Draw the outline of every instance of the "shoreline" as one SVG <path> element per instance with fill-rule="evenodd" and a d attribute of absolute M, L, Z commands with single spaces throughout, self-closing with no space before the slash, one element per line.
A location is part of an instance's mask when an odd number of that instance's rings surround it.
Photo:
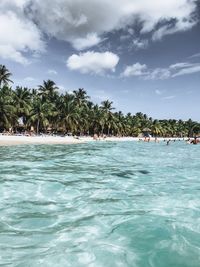
<path fill-rule="evenodd" d="M 0 135 L 0 146 L 24 145 L 27 144 L 57 144 L 80 144 L 89 142 L 93 141 L 94 142 L 110 142 L 121 141 L 119 142 L 127 141 L 131 141 L 144 142 L 144 138 L 134 137 L 106 137 L 105 139 L 95 140 L 91 137 L 81 137 L 77 138 L 70 136 L 63 137 L 55 136 L 30 136 Z M 156 142 L 162 142 L 162 141 L 171 139 L 172 140 L 179 140 L 183 141 L 183 138 L 178 138 L 172 137 L 170 138 L 158 137 Z M 155 142 L 155 138 L 151 138 L 149 142 Z"/>
<path fill-rule="evenodd" d="M 66 136 L 68 137 L 48 136 L 12 136 L 0 135 L 0 146 L 8 146 L 17 145 L 36 144 L 59 144 L 76 144 L 85 143 L 85 141 L 72 137 Z"/>

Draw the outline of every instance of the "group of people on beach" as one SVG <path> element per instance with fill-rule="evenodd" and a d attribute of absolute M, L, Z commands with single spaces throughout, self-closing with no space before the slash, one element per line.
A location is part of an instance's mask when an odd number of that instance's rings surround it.
<path fill-rule="evenodd" d="M 95 141 L 100 140 L 105 140 L 106 139 L 106 135 L 104 134 L 100 135 L 94 134 L 93 138 Z"/>
<path fill-rule="evenodd" d="M 144 142 L 148 142 L 146 143 L 153 142 L 157 143 L 161 142 L 165 142 L 167 146 L 173 142 L 184 141 L 188 144 L 196 144 L 200 143 L 200 139 L 197 138 L 197 137 L 185 139 L 184 137 L 180 138 L 161 138 L 149 136 L 145 136 L 147 137 L 139 138 L 135 138 L 135 141 Z M 93 136 L 93 140 L 97 141 L 104 140 L 108 137 L 104 134 L 99 134 L 101 135 L 95 134 Z M 133 140 L 131 139 L 126 139 L 129 140 Z M 122 138 L 123 140 L 123 137 Z M 108 139 L 109 141 L 109 138 Z"/>
<path fill-rule="evenodd" d="M 200 143 L 200 141 L 197 137 L 193 137 L 195 138 L 191 140 L 189 137 L 187 141 L 186 139 L 186 143 L 191 144 L 195 144 L 195 145 L 199 143 Z"/>
<path fill-rule="evenodd" d="M 149 137 L 143 137 L 145 138 L 141 138 L 140 137 L 139 142 L 144 141 L 142 142 L 146 142 L 155 141 L 153 142 L 158 143 L 161 141 L 156 137 L 152 139 Z M 200 140 L 196 137 L 192 138 L 193 139 L 189 138 L 186 141 L 183 137 L 182 141 L 184 141 L 188 144 L 196 144 L 200 143 Z M 174 139 L 163 139 L 163 142 L 166 142 L 166 145 L 168 145 L 172 142 L 181 141 L 181 139 L 180 138 L 176 139 L 178 138 Z"/>

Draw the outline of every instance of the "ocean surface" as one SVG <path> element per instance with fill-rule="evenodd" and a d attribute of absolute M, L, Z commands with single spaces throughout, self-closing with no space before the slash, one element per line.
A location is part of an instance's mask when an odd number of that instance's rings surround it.
<path fill-rule="evenodd" d="M 88 144 L 68 145 L 28 145 L 0 147 L 0 266 L 25 267 L 111 267 L 200 267 L 200 145 L 189 145 L 182 142 L 171 143 L 168 147 L 164 142 L 157 143 L 121 142 L 92 142 Z"/>

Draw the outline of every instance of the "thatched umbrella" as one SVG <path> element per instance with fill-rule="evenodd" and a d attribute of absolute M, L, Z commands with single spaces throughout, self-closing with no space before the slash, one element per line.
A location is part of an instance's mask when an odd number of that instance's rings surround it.
<path fill-rule="evenodd" d="M 149 128 L 145 128 L 141 131 L 146 132 L 151 132 L 151 129 Z"/>
<path fill-rule="evenodd" d="M 145 129 L 144 127 L 143 131 L 142 129 L 143 135 L 148 137 L 151 132 L 151 129 L 146 127 Z"/>

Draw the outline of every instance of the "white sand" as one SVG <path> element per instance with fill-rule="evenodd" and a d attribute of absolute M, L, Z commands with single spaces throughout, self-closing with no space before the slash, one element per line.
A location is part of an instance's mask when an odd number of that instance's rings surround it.
<path fill-rule="evenodd" d="M 68 137 L 49 136 L 12 136 L 0 135 L 0 146 L 9 145 L 31 144 L 73 144 L 82 143 L 85 141 L 77 139 L 76 138 L 67 136 Z"/>
<path fill-rule="evenodd" d="M 63 137 L 55 136 L 14 136 L 0 135 L 0 146 L 9 145 L 31 144 L 76 144 L 94 141 L 95 142 L 124 141 L 140 141 L 138 140 L 142 138 L 132 137 L 107 137 L 104 139 L 100 138 L 100 140 L 94 140 L 93 137 L 81 137 L 78 139 L 75 138 L 70 136 Z M 181 138 L 157 138 L 158 141 L 161 142 L 165 139 L 166 140 L 170 139 L 172 140 L 176 139 L 178 140 Z M 150 142 L 154 142 L 156 138 L 152 138 L 151 137 Z M 144 140 L 144 138 L 141 139 Z"/>

